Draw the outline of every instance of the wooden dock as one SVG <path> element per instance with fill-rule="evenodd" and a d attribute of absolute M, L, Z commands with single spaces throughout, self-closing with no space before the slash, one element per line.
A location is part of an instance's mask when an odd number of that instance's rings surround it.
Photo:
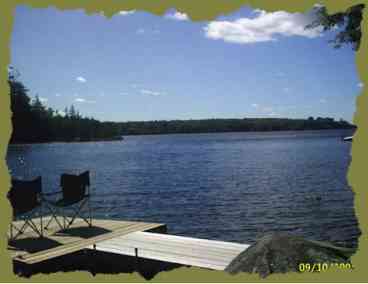
<path fill-rule="evenodd" d="M 200 239 L 166 234 L 166 224 L 139 222 L 134 222 L 115 220 L 94 219 L 92 228 L 88 226 L 82 219 L 77 219 L 70 228 L 61 231 L 55 222 L 47 231 L 42 239 L 29 229 L 25 233 L 16 240 L 8 244 L 8 248 L 13 260 L 30 265 L 86 249 L 95 250 L 118 255 L 134 256 L 142 258 L 218 270 L 224 270 L 227 266 L 236 256 L 250 246 L 246 244 Z M 45 217 L 43 223 L 47 223 L 50 217 Z M 35 223 L 39 225 L 39 219 L 33 219 Z"/>
<path fill-rule="evenodd" d="M 13 259 L 28 264 L 32 264 L 47 260 L 56 257 L 76 252 L 96 243 L 134 232 L 141 231 L 145 231 L 166 232 L 166 225 L 162 224 L 141 222 L 134 222 L 111 220 L 93 219 L 93 227 L 89 227 L 82 219 L 77 219 L 69 229 L 61 231 L 55 222 L 45 233 L 43 238 L 39 238 L 35 233 L 28 228 L 25 233 L 16 240 L 8 244 L 8 249 Z M 50 217 L 48 216 L 44 218 L 44 223 L 47 223 Z M 39 225 L 39 218 L 34 218 L 34 222 Z M 17 221 L 13 223 L 17 226 Z"/>
<path fill-rule="evenodd" d="M 236 243 L 210 240 L 177 236 L 173 235 L 144 232 L 135 232 L 99 242 L 94 246 L 89 246 L 90 249 L 124 255 L 135 256 L 143 258 L 163 261 L 217 270 L 224 270 L 227 266 L 236 256 L 249 247 L 249 245 Z"/>

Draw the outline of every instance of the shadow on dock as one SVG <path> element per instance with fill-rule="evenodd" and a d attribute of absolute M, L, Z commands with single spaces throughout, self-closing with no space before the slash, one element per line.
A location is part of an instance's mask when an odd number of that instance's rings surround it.
<path fill-rule="evenodd" d="M 14 260 L 13 265 L 14 273 L 23 277 L 29 277 L 36 274 L 46 274 L 60 272 L 87 271 L 94 276 L 97 274 L 108 274 L 129 273 L 138 272 L 141 276 L 147 280 L 151 279 L 160 272 L 165 271 L 169 271 L 176 268 L 182 267 L 183 265 L 141 258 L 137 258 L 133 256 L 126 256 L 85 249 L 68 255 L 62 256 L 42 262 L 30 265 Z"/>
<path fill-rule="evenodd" d="M 76 227 L 70 228 L 63 230 L 58 231 L 53 235 L 59 237 L 66 236 L 73 237 L 86 238 L 90 238 L 107 233 L 112 232 L 111 230 L 106 229 L 102 227 L 93 226 L 89 227 L 83 226 L 79 226 L 81 227 Z"/>
<path fill-rule="evenodd" d="M 64 244 L 60 241 L 62 237 L 72 237 L 86 239 L 98 236 L 112 231 L 101 227 L 93 226 L 90 227 L 82 226 L 77 227 L 57 231 L 52 233 L 52 235 L 41 237 L 24 237 L 19 239 L 13 240 L 8 243 L 8 250 L 16 252 L 17 251 L 23 251 L 29 253 L 34 253 L 57 247 Z"/>
<path fill-rule="evenodd" d="M 46 237 L 42 238 L 28 237 L 30 238 L 25 238 L 12 241 L 9 242 L 8 246 L 8 250 L 13 251 L 24 251 L 30 253 L 35 253 L 44 250 L 50 249 L 58 246 L 62 244 L 61 243 L 54 240 Z"/>
<path fill-rule="evenodd" d="M 166 271 L 183 266 L 164 261 L 147 259 L 136 256 L 131 256 L 108 252 L 98 251 L 94 245 L 101 242 L 136 232 L 146 232 L 166 233 L 167 229 L 165 224 L 103 219 L 94 219 L 93 226 L 86 226 L 82 219 L 77 218 L 71 227 L 63 230 L 55 223 L 44 232 L 44 236 L 40 237 L 32 231 L 28 230 L 16 240 L 12 241 L 8 243 L 8 250 L 13 260 L 13 269 L 14 273 L 20 276 L 27 277 L 37 274 L 46 274 L 60 272 L 87 271 L 93 275 L 106 273 L 106 274 L 129 273 L 137 272 L 146 279 L 151 279 L 157 274 L 162 271 Z M 45 223 L 51 219 L 51 216 L 44 216 Z M 18 228 L 22 223 L 13 222 Z M 38 224 L 38 219 L 33 219 L 34 223 Z"/>

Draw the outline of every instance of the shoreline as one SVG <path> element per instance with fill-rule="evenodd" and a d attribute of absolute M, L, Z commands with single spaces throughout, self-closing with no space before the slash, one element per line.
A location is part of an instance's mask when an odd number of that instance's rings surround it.
<path fill-rule="evenodd" d="M 61 143 L 79 143 L 98 142 L 106 142 L 119 141 L 123 141 L 124 139 L 124 137 L 120 138 L 122 139 L 113 139 L 115 138 L 107 139 L 100 139 L 82 140 L 72 140 L 74 141 L 67 140 L 63 140 L 47 141 L 29 142 L 15 142 L 13 143 L 9 142 L 8 145 L 16 145 L 14 146 L 23 145 L 44 144 Z"/>
<path fill-rule="evenodd" d="M 354 127 L 352 128 L 339 128 L 317 129 L 298 129 L 294 130 L 288 129 L 282 130 L 284 129 L 278 130 L 259 130 L 243 131 L 245 130 L 239 131 L 223 131 L 201 132 L 181 132 L 159 133 L 153 133 L 131 134 L 123 134 L 120 139 L 113 138 L 101 139 L 66 141 L 62 140 L 52 141 L 24 142 L 17 142 L 13 143 L 9 142 L 8 145 L 12 145 L 16 146 L 21 145 L 44 144 L 59 143 L 81 143 L 107 142 L 120 141 L 124 141 L 124 137 L 131 136 L 148 136 L 173 135 L 177 135 L 200 134 L 198 135 L 207 134 L 212 134 L 235 133 L 265 133 L 278 132 L 276 133 L 283 132 L 302 132 L 333 131 L 339 130 L 344 131 L 352 131 L 352 134 L 358 128 Z"/>
<path fill-rule="evenodd" d="M 193 132 L 179 132 L 157 133 L 153 133 L 131 134 L 124 134 L 123 133 L 124 137 L 131 136 L 149 136 L 170 135 L 191 134 L 210 134 L 241 133 L 269 133 L 273 132 L 277 133 L 282 132 L 307 132 L 328 131 L 341 130 L 350 131 L 354 131 L 358 128 L 355 127 L 353 128 L 339 128 L 317 129 L 291 129 L 269 130 L 251 130 L 247 131 L 245 130 L 237 131 L 231 130 L 233 131 L 225 131 Z"/>

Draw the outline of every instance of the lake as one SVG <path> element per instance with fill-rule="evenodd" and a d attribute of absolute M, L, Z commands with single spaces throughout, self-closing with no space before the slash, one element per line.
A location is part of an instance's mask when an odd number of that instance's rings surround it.
<path fill-rule="evenodd" d="M 169 233 L 187 236 L 245 243 L 252 243 L 265 233 L 274 231 L 294 233 L 315 240 L 329 241 L 337 245 L 355 247 L 360 233 L 354 211 L 354 195 L 347 183 L 347 172 L 351 159 L 351 143 L 342 141 L 340 137 L 351 135 L 352 130 L 326 130 L 317 131 L 244 132 L 240 133 L 191 134 L 127 136 L 124 141 L 72 143 L 56 143 L 9 146 L 7 158 L 9 169 L 13 177 L 30 178 L 41 175 L 43 179 L 43 191 L 50 192 L 58 190 L 60 175 L 65 172 L 72 173 L 90 170 L 93 193 L 92 204 L 95 217 L 167 223 Z"/>

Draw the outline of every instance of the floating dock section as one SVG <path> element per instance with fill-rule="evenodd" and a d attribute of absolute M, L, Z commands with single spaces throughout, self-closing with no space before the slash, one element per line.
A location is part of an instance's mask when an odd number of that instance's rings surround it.
<path fill-rule="evenodd" d="M 134 232 L 129 234 L 124 235 L 100 242 L 96 243 L 95 246 L 89 246 L 90 249 L 118 254 L 141 257 L 143 258 L 168 262 L 217 270 L 224 270 L 227 266 L 236 256 L 249 247 L 249 245 L 236 243 L 186 237 L 164 234 L 145 232 Z"/>
<path fill-rule="evenodd" d="M 55 222 L 44 234 L 44 238 L 39 238 L 37 234 L 32 231 L 28 227 L 27 231 L 16 240 L 8 243 L 8 250 L 14 260 L 28 264 L 32 264 L 48 260 L 60 256 L 72 253 L 84 249 L 89 246 L 99 242 L 134 232 L 141 231 L 145 231 L 166 232 L 166 224 L 139 222 L 134 222 L 114 220 L 93 219 L 93 226 L 89 227 L 82 219 L 76 219 L 70 228 L 61 231 Z M 45 225 L 51 216 L 43 218 Z M 16 226 L 20 227 L 22 222 L 13 222 Z M 39 218 L 33 220 L 35 224 L 39 225 Z"/>
<path fill-rule="evenodd" d="M 224 270 L 227 266 L 236 256 L 249 247 L 249 245 L 244 244 L 211 240 L 186 237 L 166 234 L 167 229 L 165 224 L 141 222 L 131 222 L 127 221 L 94 219 L 92 228 L 78 218 L 70 228 L 60 231 L 56 225 L 48 230 L 43 238 L 39 238 L 35 233 L 29 230 L 18 239 L 8 244 L 8 250 L 14 260 L 30 265 L 86 249 L 116 254 L 161 261 L 216 270 Z M 49 217 L 45 217 L 43 221 L 47 223 Z M 35 224 L 39 220 L 34 219 Z"/>

